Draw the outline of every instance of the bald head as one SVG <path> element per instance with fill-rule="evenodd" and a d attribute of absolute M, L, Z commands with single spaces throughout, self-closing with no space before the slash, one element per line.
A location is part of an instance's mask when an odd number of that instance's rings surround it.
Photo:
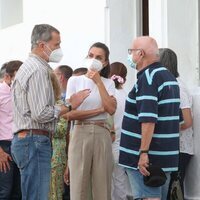
<path fill-rule="evenodd" d="M 132 49 L 133 50 L 135 51 L 132 51 L 132 58 L 137 64 L 137 65 L 136 69 L 139 71 L 146 67 L 147 66 L 155 62 L 158 62 L 159 60 L 159 53 L 158 46 L 156 40 L 151 37 L 147 36 L 139 36 L 141 37 L 137 37 L 133 42 Z"/>
<path fill-rule="evenodd" d="M 137 37 L 134 41 L 133 43 L 134 47 L 134 48 L 138 49 L 142 49 L 146 55 L 149 55 L 154 56 L 154 55 L 158 58 L 159 53 L 158 48 L 158 46 L 156 40 L 151 37 L 147 36 L 140 36 L 142 37 Z"/>

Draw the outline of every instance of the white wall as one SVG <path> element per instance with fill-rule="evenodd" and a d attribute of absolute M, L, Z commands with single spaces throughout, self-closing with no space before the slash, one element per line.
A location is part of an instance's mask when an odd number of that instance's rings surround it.
<path fill-rule="evenodd" d="M 175 51 L 178 57 L 178 66 L 181 78 L 190 88 L 196 88 L 190 92 L 194 93 L 193 94 L 194 122 L 193 124 L 194 134 L 195 155 L 190 162 L 188 170 L 186 174 L 185 185 L 185 198 L 189 200 L 200 200 L 200 177 L 199 173 L 200 161 L 200 153 L 199 138 L 200 140 L 199 130 L 200 126 L 199 125 L 200 114 L 199 107 L 200 94 L 200 90 L 197 86 L 199 85 L 199 8 L 199 4 L 198 0 L 154 0 L 150 0 L 150 34 L 156 38 L 158 42 L 160 47 L 166 47 L 170 48 Z"/>
<path fill-rule="evenodd" d="M 140 8 L 140 2 L 137 0 L 109 0 L 107 1 L 108 9 L 109 29 L 109 33 L 106 34 L 108 34 L 107 39 L 109 41 L 111 54 L 110 59 L 111 59 L 111 63 L 116 61 L 124 63 L 127 68 L 128 72 L 127 77 L 127 81 L 125 85 L 125 88 L 127 92 L 132 88 L 135 81 L 135 79 L 136 71 L 128 66 L 127 58 L 128 54 L 128 48 L 130 48 L 132 42 L 135 37 L 141 34 L 141 28 L 140 17 L 141 13 Z"/>
<path fill-rule="evenodd" d="M 129 91 L 135 81 L 135 76 L 136 72 L 128 66 L 127 59 L 127 50 L 130 46 L 133 39 L 134 38 L 141 33 L 140 13 L 140 2 L 137 0 L 116 0 L 75 0 L 66 2 L 65 0 L 54 1 L 52 0 L 33 0 L 35 1 L 23 0 L 23 23 L 1 30 L 0 31 L 0 50 L 1 54 L 0 59 L 0 65 L 5 62 L 11 59 L 16 59 L 25 60 L 30 52 L 30 38 L 32 29 L 35 24 L 44 23 L 48 23 L 54 26 L 60 30 L 62 43 L 61 46 L 64 52 L 64 57 L 60 64 L 67 64 L 74 68 L 81 67 L 82 61 L 87 54 L 88 49 L 93 43 L 98 41 L 106 43 L 110 48 L 111 53 L 110 58 L 111 63 L 115 61 L 123 62 L 127 66 L 128 70 L 127 82 L 125 88 Z M 52 63 L 51 66 L 55 67 L 56 65 Z"/>
<path fill-rule="evenodd" d="M 193 87 L 199 85 L 199 47 L 198 12 L 198 0 L 149 0 L 150 14 L 150 35 L 154 37 L 158 41 L 159 47 L 166 47 L 170 48 L 175 51 L 178 57 L 178 66 L 181 78 L 184 80 L 189 87 Z"/>
<path fill-rule="evenodd" d="M 0 50 L 1 54 L 0 59 L 0 64 L 11 59 L 19 59 L 23 61 L 27 57 L 30 50 L 30 38 L 32 29 L 35 24 L 40 23 L 48 23 L 54 26 L 60 30 L 61 34 L 61 39 L 62 41 L 61 46 L 64 52 L 64 57 L 60 64 L 67 64 L 73 67 L 73 68 L 80 67 L 84 58 L 87 54 L 89 47 L 95 42 L 99 41 L 104 42 L 105 36 L 104 25 L 105 27 L 104 18 L 104 13 L 105 1 L 83 0 L 85 1 L 79 0 L 68 1 L 62 0 L 55 1 L 53 0 L 33 0 L 35 1 L 23 0 L 23 6 L 24 14 L 23 23 L 4 29 L 0 31 Z"/>

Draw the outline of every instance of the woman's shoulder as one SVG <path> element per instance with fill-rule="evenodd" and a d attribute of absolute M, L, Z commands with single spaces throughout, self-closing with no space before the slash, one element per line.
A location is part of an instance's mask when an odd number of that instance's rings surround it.
<path fill-rule="evenodd" d="M 114 81 L 108 78 L 101 77 L 102 80 L 104 84 L 110 85 L 114 84 Z"/>
<path fill-rule="evenodd" d="M 69 79 L 70 82 L 79 82 L 84 80 L 85 79 L 85 75 L 82 75 L 78 76 L 71 76 Z"/>

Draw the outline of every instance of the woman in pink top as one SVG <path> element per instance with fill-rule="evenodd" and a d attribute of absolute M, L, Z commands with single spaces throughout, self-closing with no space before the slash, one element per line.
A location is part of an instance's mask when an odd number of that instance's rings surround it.
<path fill-rule="evenodd" d="M 22 64 L 22 62 L 17 60 L 15 61 L 11 61 L 7 63 L 6 63 L 2 66 L 6 68 L 5 73 L 3 77 L 3 81 L 0 85 L 0 199 L 21 199 L 20 183 L 20 179 L 19 170 L 16 165 L 12 159 L 10 149 L 11 143 L 12 137 L 13 139 L 12 128 L 13 117 L 12 112 L 11 87 L 11 85 L 17 71 Z"/>

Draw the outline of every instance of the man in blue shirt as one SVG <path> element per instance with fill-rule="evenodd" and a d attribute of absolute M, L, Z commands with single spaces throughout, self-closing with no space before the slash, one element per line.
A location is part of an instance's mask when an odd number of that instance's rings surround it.
<path fill-rule="evenodd" d="M 143 36 L 135 39 L 132 45 L 132 48 L 128 50 L 129 55 L 128 59 L 131 67 L 135 68 L 138 72 L 137 77 L 137 82 L 127 97 L 122 127 L 122 132 L 120 144 L 120 154 L 119 163 L 126 168 L 130 181 L 133 193 L 134 199 L 159 199 L 166 200 L 169 180 L 169 175 L 171 171 L 177 171 L 178 167 L 179 141 L 179 107 L 180 101 L 178 84 L 172 74 L 158 62 L 159 60 L 158 47 L 156 41 L 152 38 L 147 36 Z M 149 176 L 150 174 L 147 167 L 150 165 L 156 166 L 162 168 L 168 178 L 165 184 L 159 187 L 151 187 L 144 185 L 143 176 Z"/>

